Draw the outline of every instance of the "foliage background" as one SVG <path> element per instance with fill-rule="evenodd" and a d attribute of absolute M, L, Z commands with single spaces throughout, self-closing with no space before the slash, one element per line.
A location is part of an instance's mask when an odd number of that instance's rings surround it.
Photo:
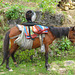
<path fill-rule="evenodd" d="M 57 2 L 61 0 L 14 0 L 16 1 L 12 0 L 1 0 L 0 3 L 0 63 L 2 62 L 3 54 L 3 44 L 4 36 L 6 32 L 6 31 L 10 29 L 9 25 L 7 24 L 7 20 L 15 20 L 20 18 L 21 20 L 21 22 L 26 22 L 25 15 L 25 10 L 32 9 L 30 10 L 35 10 L 39 9 L 40 11 L 45 12 L 47 11 L 51 13 L 49 14 L 55 14 L 56 12 L 56 5 L 58 4 Z M 13 63 L 12 59 L 10 57 L 10 64 L 11 62 L 10 67 L 11 65 L 12 69 L 16 70 L 12 73 L 11 71 L 11 73 L 6 70 L 5 67 L 5 63 L 1 68 L 0 66 L 0 71 L 1 75 L 3 73 L 5 75 L 11 75 L 9 74 L 14 75 L 12 74 L 17 75 L 22 75 L 24 74 L 29 75 L 31 72 L 31 75 L 47 75 L 45 74 L 50 75 L 50 74 L 53 75 L 58 75 L 62 74 L 60 72 L 55 70 L 51 70 L 50 72 L 47 72 L 44 67 L 45 55 L 44 57 L 45 53 L 41 53 L 40 50 L 40 48 L 39 48 L 32 50 L 28 51 L 30 50 L 25 50 L 24 52 L 24 49 L 19 48 L 15 55 L 15 57 L 19 65 L 20 66 L 16 68 Z M 66 74 L 69 75 L 74 75 L 75 73 L 74 66 L 73 69 L 70 65 L 68 69 L 68 66 L 67 68 L 65 67 L 63 62 L 66 60 L 71 60 L 75 61 L 74 56 L 75 58 L 75 46 L 74 48 L 72 44 L 67 37 L 63 37 L 60 39 L 58 39 L 53 42 L 49 47 L 49 64 L 52 64 L 53 62 L 57 64 L 61 69 L 62 67 L 66 68 L 66 71 L 64 71 L 64 75 Z M 33 61 L 31 61 L 30 56 L 33 55 Z"/>

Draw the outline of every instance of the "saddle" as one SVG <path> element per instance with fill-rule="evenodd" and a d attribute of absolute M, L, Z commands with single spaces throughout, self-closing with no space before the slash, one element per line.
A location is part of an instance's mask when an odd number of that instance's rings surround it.
<path fill-rule="evenodd" d="M 41 34 L 43 34 L 48 33 L 48 29 L 50 29 L 46 26 L 38 25 L 27 26 L 21 25 L 16 25 L 19 29 L 20 31 L 24 30 L 26 38 L 27 39 L 32 39 L 32 40 L 37 37 Z"/>
<path fill-rule="evenodd" d="M 28 26 L 29 31 L 29 35 L 32 40 L 35 40 L 31 37 L 30 26 L 33 26 L 37 23 L 30 22 L 26 22 L 28 23 L 21 23 L 23 24 L 21 25 Z"/>
<path fill-rule="evenodd" d="M 30 39 L 32 39 L 33 40 L 33 38 L 37 37 L 37 35 L 36 34 L 40 35 L 39 34 L 47 33 L 48 32 L 47 30 L 49 29 L 47 26 L 43 26 L 36 23 L 33 23 L 33 22 L 22 23 L 22 25 L 24 25 L 25 27 L 24 27 L 25 33 L 29 33 L 27 34 L 28 36 L 27 37 L 30 37 Z M 32 32 L 35 34 L 31 35 Z M 28 29 L 28 30 L 27 29 Z M 27 31 L 27 32 L 26 32 Z"/>

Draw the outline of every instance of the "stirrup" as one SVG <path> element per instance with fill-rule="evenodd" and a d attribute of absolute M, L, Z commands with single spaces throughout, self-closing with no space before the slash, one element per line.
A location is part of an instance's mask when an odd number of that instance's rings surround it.
<path fill-rule="evenodd" d="M 43 38 L 45 37 L 44 34 L 40 34 L 42 35 L 39 35 L 41 47 L 41 52 L 45 52 L 45 45 L 43 43 Z"/>
<path fill-rule="evenodd" d="M 45 45 L 43 45 L 45 44 L 41 45 L 41 52 L 45 52 Z"/>

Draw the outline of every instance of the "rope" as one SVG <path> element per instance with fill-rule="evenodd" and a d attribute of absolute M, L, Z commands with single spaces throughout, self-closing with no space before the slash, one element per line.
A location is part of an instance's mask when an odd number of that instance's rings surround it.
<path fill-rule="evenodd" d="M 11 39 L 18 38 L 19 35 L 12 37 L 9 38 Z"/>

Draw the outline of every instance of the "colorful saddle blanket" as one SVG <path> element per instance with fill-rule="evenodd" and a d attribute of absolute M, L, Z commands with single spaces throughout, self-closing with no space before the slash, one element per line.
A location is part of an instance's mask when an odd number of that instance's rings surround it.
<path fill-rule="evenodd" d="M 50 29 L 46 26 L 38 25 L 33 25 L 35 26 L 30 26 L 30 31 L 32 39 L 33 38 L 37 37 L 39 34 L 48 33 L 48 29 Z M 29 39 L 30 39 L 29 33 L 29 29 L 28 26 L 18 25 L 16 26 L 18 27 L 20 31 L 24 30 L 26 38 Z"/>

